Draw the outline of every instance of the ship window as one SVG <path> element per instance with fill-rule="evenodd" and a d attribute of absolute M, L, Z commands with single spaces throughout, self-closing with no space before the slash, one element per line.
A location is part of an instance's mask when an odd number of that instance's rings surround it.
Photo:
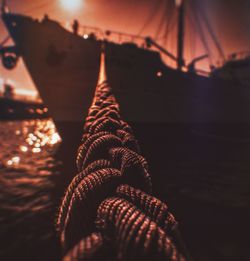
<path fill-rule="evenodd" d="M 12 22 L 12 26 L 15 27 L 17 26 L 16 22 Z"/>

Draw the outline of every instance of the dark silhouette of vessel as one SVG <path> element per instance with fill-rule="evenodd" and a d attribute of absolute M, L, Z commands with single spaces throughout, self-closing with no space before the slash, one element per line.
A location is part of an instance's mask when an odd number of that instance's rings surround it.
<path fill-rule="evenodd" d="M 0 96 L 0 120 L 13 120 L 34 119 L 40 119 L 47 118 L 49 117 L 48 113 L 48 109 L 40 102 L 18 99 L 15 96 L 14 88 L 9 84 L 5 84 L 4 87 L 4 91 L 2 96 Z"/>

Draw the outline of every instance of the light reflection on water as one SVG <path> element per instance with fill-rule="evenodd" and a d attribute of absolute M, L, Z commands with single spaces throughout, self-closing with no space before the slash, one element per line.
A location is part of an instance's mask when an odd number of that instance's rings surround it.
<path fill-rule="evenodd" d="M 15 167 L 19 167 L 23 165 L 27 165 L 26 160 L 30 157 L 34 160 L 35 156 L 31 154 L 43 152 L 44 157 L 45 156 L 56 148 L 59 143 L 60 143 L 61 139 L 59 135 L 56 131 L 54 123 L 50 120 L 33 120 L 31 121 L 15 122 L 11 122 L 1 123 L 0 132 L 0 136 L 5 138 L 1 139 L 0 145 L 2 153 L 0 153 L 0 157 L 3 164 L 9 166 Z M 10 141 L 16 141 L 11 144 L 10 145 Z"/>
<path fill-rule="evenodd" d="M 32 243 L 34 250 L 36 247 L 36 242 L 42 241 L 47 242 L 47 240 L 53 236 L 53 220 L 51 220 L 55 212 L 55 203 L 52 199 L 53 190 L 55 185 L 53 178 L 59 175 L 58 167 L 61 163 L 54 159 L 54 155 L 61 141 L 54 124 L 52 120 L 30 120 L 32 121 L 12 122 L 1 122 L 0 125 L 0 242 L 2 247 L 0 249 L 0 259 L 9 255 L 13 250 L 16 251 L 28 249 L 28 245 Z M 42 222 L 39 222 L 40 218 Z"/>

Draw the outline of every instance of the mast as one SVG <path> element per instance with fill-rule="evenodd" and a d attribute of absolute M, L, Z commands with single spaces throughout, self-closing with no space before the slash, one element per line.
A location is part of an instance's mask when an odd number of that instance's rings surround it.
<path fill-rule="evenodd" d="M 184 10 L 184 0 L 176 0 L 176 4 L 178 9 L 178 25 L 177 44 L 177 66 L 178 70 L 182 71 L 182 67 L 185 65 L 184 56 L 183 58 L 184 52 Z"/>

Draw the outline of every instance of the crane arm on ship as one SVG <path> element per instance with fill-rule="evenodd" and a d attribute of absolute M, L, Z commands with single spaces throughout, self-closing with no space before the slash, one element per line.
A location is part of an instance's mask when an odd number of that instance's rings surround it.
<path fill-rule="evenodd" d="M 198 63 L 200 61 L 205 59 L 209 57 L 208 54 L 204 54 L 206 55 L 202 55 L 193 59 L 187 66 L 189 72 L 195 72 L 199 71 L 203 73 L 207 73 L 204 71 L 200 70 L 196 70 L 195 66 L 197 62 Z"/>
<path fill-rule="evenodd" d="M 146 43 L 148 48 L 152 46 L 156 47 L 159 50 L 166 55 L 171 59 L 175 61 L 177 61 L 177 58 L 171 53 L 157 43 L 151 38 L 149 37 L 148 36 L 145 40 Z"/>

